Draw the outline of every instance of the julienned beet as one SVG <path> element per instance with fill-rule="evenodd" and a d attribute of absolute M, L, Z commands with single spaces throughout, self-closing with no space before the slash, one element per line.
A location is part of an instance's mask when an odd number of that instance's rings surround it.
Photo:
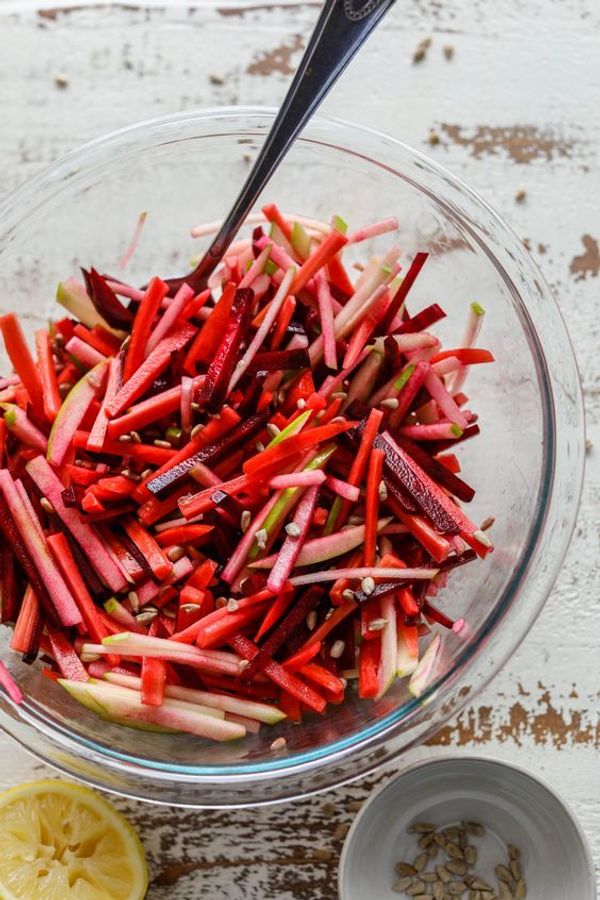
<path fill-rule="evenodd" d="M 436 625 L 461 635 L 464 625 L 432 602 L 455 568 L 483 558 L 493 549 L 489 536 L 458 506 L 474 498 L 454 449 L 480 431 L 463 389 L 470 366 L 494 361 L 489 351 L 475 347 L 485 311 L 473 303 L 462 346 L 445 350 L 429 328 L 446 315 L 437 303 L 411 314 L 405 301 L 428 256 L 419 252 L 403 273 L 397 246 L 367 261 L 354 282 L 343 261 L 345 247 L 397 230 L 393 217 L 350 233 L 338 215 L 328 224 L 285 215 L 272 204 L 263 209 L 265 225 L 232 246 L 205 290 L 197 294 L 184 280 L 177 290 L 156 276 L 141 290 L 91 268 L 59 285 L 57 297 L 70 314 L 35 334 L 35 358 L 13 313 L 0 318 L 0 327 L 15 374 L 0 381 L 0 510 L 3 622 L 15 624 L 10 646 L 30 663 L 40 657 L 46 675 L 99 715 L 134 727 L 186 732 L 216 741 L 237 738 L 288 717 L 294 722 L 342 701 L 355 680 L 360 698 L 380 698 L 397 678 L 410 676 L 409 691 L 419 697 L 435 677 L 443 639 Z M 0 681 L 18 703 L 21 691 L 3 671 Z"/>

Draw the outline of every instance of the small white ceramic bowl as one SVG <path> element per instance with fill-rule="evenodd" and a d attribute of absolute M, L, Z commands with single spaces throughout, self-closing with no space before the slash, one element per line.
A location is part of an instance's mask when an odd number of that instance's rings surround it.
<path fill-rule="evenodd" d="M 357 816 L 348 834 L 340 861 L 339 886 L 341 900 L 398 900 L 399 894 L 392 891 L 391 886 L 398 878 L 393 868 L 398 861 L 412 861 L 419 851 L 415 835 L 407 835 L 406 827 L 420 820 L 444 827 L 464 820 L 479 822 L 486 827 L 487 837 L 472 839 L 480 854 L 475 871 L 492 885 L 496 884 L 494 866 L 507 860 L 506 843 L 512 843 L 522 851 L 521 861 L 527 883 L 527 900 L 595 900 L 597 896 L 593 863 L 585 837 L 568 807 L 549 787 L 525 771 L 496 760 L 470 757 L 437 758 L 414 766 L 373 794 Z"/>

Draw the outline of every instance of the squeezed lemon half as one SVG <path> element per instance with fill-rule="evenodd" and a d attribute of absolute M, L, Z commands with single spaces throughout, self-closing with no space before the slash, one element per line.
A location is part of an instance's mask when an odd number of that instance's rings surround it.
<path fill-rule="evenodd" d="M 148 875 L 143 848 L 134 830 L 124 817 L 97 793 L 80 785 L 54 780 L 45 780 L 23 784 L 0 793 L 0 900 L 142 900 L 147 891 Z"/>

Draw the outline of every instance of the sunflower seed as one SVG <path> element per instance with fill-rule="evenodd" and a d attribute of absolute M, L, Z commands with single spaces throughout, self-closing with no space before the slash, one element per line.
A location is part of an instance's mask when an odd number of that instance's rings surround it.
<path fill-rule="evenodd" d="M 458 827 L 452 826 L 443 829 L 442 834 L 449 840 L 454 842 L 458 840 L 459 835 L 459 831 Z"/>
<path fill-rule="evenodd" d="M 489 892 L 493 890 L 489 884 L 483 880 L 475 876 L 470 882 L 470 887 L 477 890 Z"/>
<path fill-rule="evenodd" d="M 475 865 L 477 861 L 477 851 L 475 847 L 471 845 L 466 845 L 464 848 L 464 857 L 466 862 L 471 866 Z"/>
<path fill-rule="evenodd" d="M 446 884 L 451 881 L 451 876 L 449 870 L 443 865 L 437 865 L 435 869 L 437 875 L 440 881 L 444 884 Z"/>
<path fill-rule="evenodd" d="M 369 626 L 369 631 L 380 631 L 384 629 L 388 621 L 384 618 L 375 618 L 370 621 Z"/>
<path fill-rule="evenodd" d="M 280 434 L 281 430 L 276 424 L 272 423 L 268 423 L 266 427 L 267 432 L 271 435 L 272 438 L 276 437 Z"/>
<path fill-rule="evenodd" d="M 434 836 L 434 841 L 440 848 L 444 849 L 446 842 L 446 838 L 440 833 L 436 833 Z"/>
<path fill-rule="evenodd" d="M 361 580 L 361 588 L 364 593 L 368 596 L 374 592 L 375 588 L 375 581 L 371 576 L 367 576 Z"/>
<path fill-rule="evenodd" d="M 196 424 L 192 429 L 190 433 L 190 439 L 194 439 L 200 434 L 204 427 L 204 425 L 200 424 Z"/>
<path fill-rule="evenodd" d="M 399 404 L 399 400 L 396 398 L 388 398 L 380 401 L 379 406 L 385 409 L 390 409 L 394 410 L 398 408 Z"/>
<path fill-rule="evenodd" d="M 415 895 L 414 900 L 431 900 L 432 896 L 430 893 L 422 893 L 416 896 Z"/>
<path fill-rule="evenodd" d="M 512 844 L 508 844 L 507 847 L 508 851 L 509 859 L 514 860 L 519 860 L 521 857 L 521 852 L 519 848 Z"/>
<path fill-rule="evenodd" d="M 228 612 L 234 612 L 238 610 L 239 606 L 239 605 L 238 601 L 234 598 L 229 598 L 227 602 L 227 607 L 226 607 Z"/>
<path fill-rule="evenodd" d="M 317 620 L 317 614 L 314 610 L 307 614 L 306 621 L 306 625 L 309 631 L 313 631 L 316 626 Z"/>
<path fill-rule="evenodd" d="M 462 860 L 464 856 L 462 849 L 455 843 L 451 841 L 447 841 L 445 845 L 445 851 L 450 858 L 457 860 Z"/>
<path fill-rule="evenodd" d="M 437 876 L 435 872 L 419 872 L 419 876 L 426 884 L 430 884 L 438 881 Z"/>
<path fill-rule="evenodd" d="M 498 900 L 498 898 L 497 894 L 493 891 L 484 891 L 482 892 L 481 893 L 481 900 Z"/>
<path fill-rule="evenodd" d="M 512 891 L 505 882 L 499 880 L 499 890 L 498 892 L 499 900 L 514 900 L 514 896 Z"/>
<path fill-rule="evenodd" d="M 453 860 L 449 860 L 446 864 L 446 868 L 452 873 L 458 875 L 462 875 L 466 874 L 468 870 L 468 866 L 466 862 L 459 860 L 455 859 Z"/>
<path fill-rule="evenodd" d="M 403 877 L 392 885 L 392 891 L 399 893 L 404 893 L 410 885 L 412 881 L 412 877 L 409 875 Z"/>
<path fill-rule="evenodd" d="M 291 522 L 286 525 L 284 530 L 288 536 L 293 538 L 297 538 L 301 535 L 301 530 L 299 526 L 295 522 Z"/>
<path fill-rule="evenodd" d="M 180 606 L 180 610 L 187 613 L 195 613 L 199 608 L 200 610 L 200 605 L 195 603 L 185 603 Z"/>
<path fill-rule="evenodd" d="M 422 853 L 417 855 L 413 861 L 413 866 L 418 873 L 422 872 L 425 868 L 428 862 L 428 858 L 426 853 Z"/>
<path fill-rule="evenodd" d="M 452 896 L 461 896 L 465 893 L 467 889 L 467 885 L 461 881 L 452 882 L 448 885 L 446 889 L 448 893 Z"/>
<path fill-rule="evenodd" d="M 133 430 L 129 432 L 129 433 L 134 443 L 140 444 L 143 442 L 142 441 L 141 437 L 137 431 Z"/>
<path fill-rule="evenodd" d="M 417 873 L 413 866 L 408 863 L 404 862 L 398 862 L 395 866 L 395 870 L 398 875 L 405 876 L 415 876 Z"/>
<path fill-rule="evenodd" d="M 266 543 L 268 538 L 268 534 L 266 529 L 262 528 L 255 531 L 255 539 L 259 550 L 263 550 L 266 549 Z"/>
<path fill-rule="evenodd" d="M 519 861 L 513 858 L 510 862 L 510 870 L 515 881 L 517 881 L 522 878 L 522 871 L 521 866 Z"/>
<path fill-rule="evenodd" d="M 330 652 L 331 658 L 335 659 L 339 659 L 342 655 L 344 651 L 345 647 L 345 641 L 341 640 L 336 640 L 331 647 Z"/>
<path fill-rule="evenodd" d="M 444 900 L 445 896 L 445 892 L 443 884 L 437 881 L 433 886 L 432 893 L 434 900 Z"/>
<path fill-rule="evenodd" d="M 176 562 L 183 558 L 185 551 L 183 547 L 176 545 L 168 549 L 166 554 L 168 558 L 171 562 Z"/>
<path fill-rule="evenodd" d="M 347 835 L 350 828 L 350 824 L 346 823 L 340 823 L 336 828 L 333 834 L 333 839 L 339 841 L 344 840 Z"/>
<path fill-rule="evenodd" d="M 428 833 L 422 835 L 418 840 L 418 844 L 422 849 L 426 849 L 433 843 L 434 837 L 434 833 Z"/>
<path fill-rule="evenodd" d="M 134 591 L 130 591 L 128 594 L 128 599 L 131 605 L 133 612 L 135 613 L 139 612 L 139 599 L 138 594 Z"/>
<path fill-rule="evenodd" d="M 173 447 L 169 441 L 161 439 L 157 439 L 152 442 L 155 447 L 166 449 L 170 449 Z M 123 440 L 123 438 L 128 437 L 131 442 L 132 438 L 128 435 L 122 435 L 119 440 Z"/>
<path fill-rule="evenodd" d="M 410 885 L 406 890 L 406 894 L 410 896 L 416 896 L 422 894 L 425 890 L 425 886 L 423 882 L 418 878 L 413 878 Z"/>
<path fill-rule="evenodd" d="M 481 894 L 479 891 L 475 890 L 469 890 L 468 900 L 481 900 Z"/>
<path fill-rule="evenodd" d="M 55 509 L 51 502 L 45 497 L 40 497 L 40 503 L 41 507 L 48 513 L 51 514 L 55 512 Z"/>
<path fill-rule="evenodd" d="M 517 881 L 514 893 L 515 900 L 524 900 L 527 896 L 527 889 L 525 880 L 522 878 Z"/>
<path fill-rule="evenodd" d="M 470 821 L 463 823 L 466 831 L 476 836 L 484 836 L 486 832 L 485 827 L 481 824 L 476 822 Z"/>
<path fill-rule="evenodd" d="M 500 864 L 495 867 L 494 871 L 497 877 L 501 881 L 510 884 L 512 881 L 512 874 L 506 866 Z"/>
<path fill-rule="evenodd" d="M 330 849 L 326 848 L 316 848 L 314 855 L 317 860 L 326 862 L 331 860 L 333 857 L 333 853 Z M 279 738 L 278 740 L 286 740 L 283 738 Z M 272 742 L 276 744 L 276 741 Z"/>
<path fill-rule="evenodd" d="M 124 443 L 131 443 L 132 439 L 130 435 L 128 434 L 121 434 L 118 438 L 119 442 Z"/>
<path fill-rule="evenodd" d="M 434 843 L 433 843 L 428 846 L 426 851 L 428 855 L 431 860 L 435 859 L 438 855 L 439 851 L 439 847 Z"/>
<path fill-rule="evenodd" d="M 140 624 L 146 624 L 154 620 L 158 614 L 158 610 L 154 609 L 147 609 L 140 613 L 135 616 L 136 621 Z"/>
<path fill-rule="evenodd" d="M 249 666 L 250 662 L 249 660 L 242 659 L 238 664 L 238 668 L 240 672 L 241 672 Z"/>
<path fill-rule="evenodd" d="M 387 488 L 386 484 L 384 480 L 382 480 L 379 485 L 378 490 L 379 500 L 383 501 L 387 500 L 388 494 Z"/>

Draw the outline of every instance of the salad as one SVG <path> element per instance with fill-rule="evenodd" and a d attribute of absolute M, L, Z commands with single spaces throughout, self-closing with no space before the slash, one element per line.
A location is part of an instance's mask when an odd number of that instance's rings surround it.
<path fill-rule="evenodd" d="M 455 568 L 484 558 L 493 549 L 486 527 L 475 524 L 464 510 L 475 492 L 463 478 L 456 448 L 480 432 L 463 386 L 472 366 L 494 362 L 491 352 L 476 346 L 485 311 L 474 302 L 461 346 L 443 348 L 431 328 L 446 315 L 437 302 L 416 311 L 408 296 L 428 257 L 420 252 L 404 266 L 397 245 L 350 268 L 347 249 L 398 230 L 393 217 L 352 232 L 338 215 L 329 224 L 284 213 L 271 204 L 254 221 L 251 235 L 234 243 L 203 291 L 155 277 L 141 290 L 93 268 L 59 285 L 57 298 L 68 314 L 35 333 L 35 349 L 29 348 L 15 314 L 0 317 L 0 330 L 15 373 L 0 380 L 0 499 L 2 622 L 12 626 L 11 649 L 29 663 L 41 660 L 44 674 L 101 717 L 140 728 L 188 733 L 215 740 L 236 739 L 287 718 L 295 723 L 353 695 L 378 701 L 400 677 L 418 697 L 434 674 L 445 628 L 460 635 L 466 627 L 439 607 L 436 596 Z M 2 666 L 0 683 L 18 703 L 22 692 Z M 217 230 L 211 225 L 193 229 L 197 236 Z M 123 263 L 140 238 L 141 222 Z"/>

